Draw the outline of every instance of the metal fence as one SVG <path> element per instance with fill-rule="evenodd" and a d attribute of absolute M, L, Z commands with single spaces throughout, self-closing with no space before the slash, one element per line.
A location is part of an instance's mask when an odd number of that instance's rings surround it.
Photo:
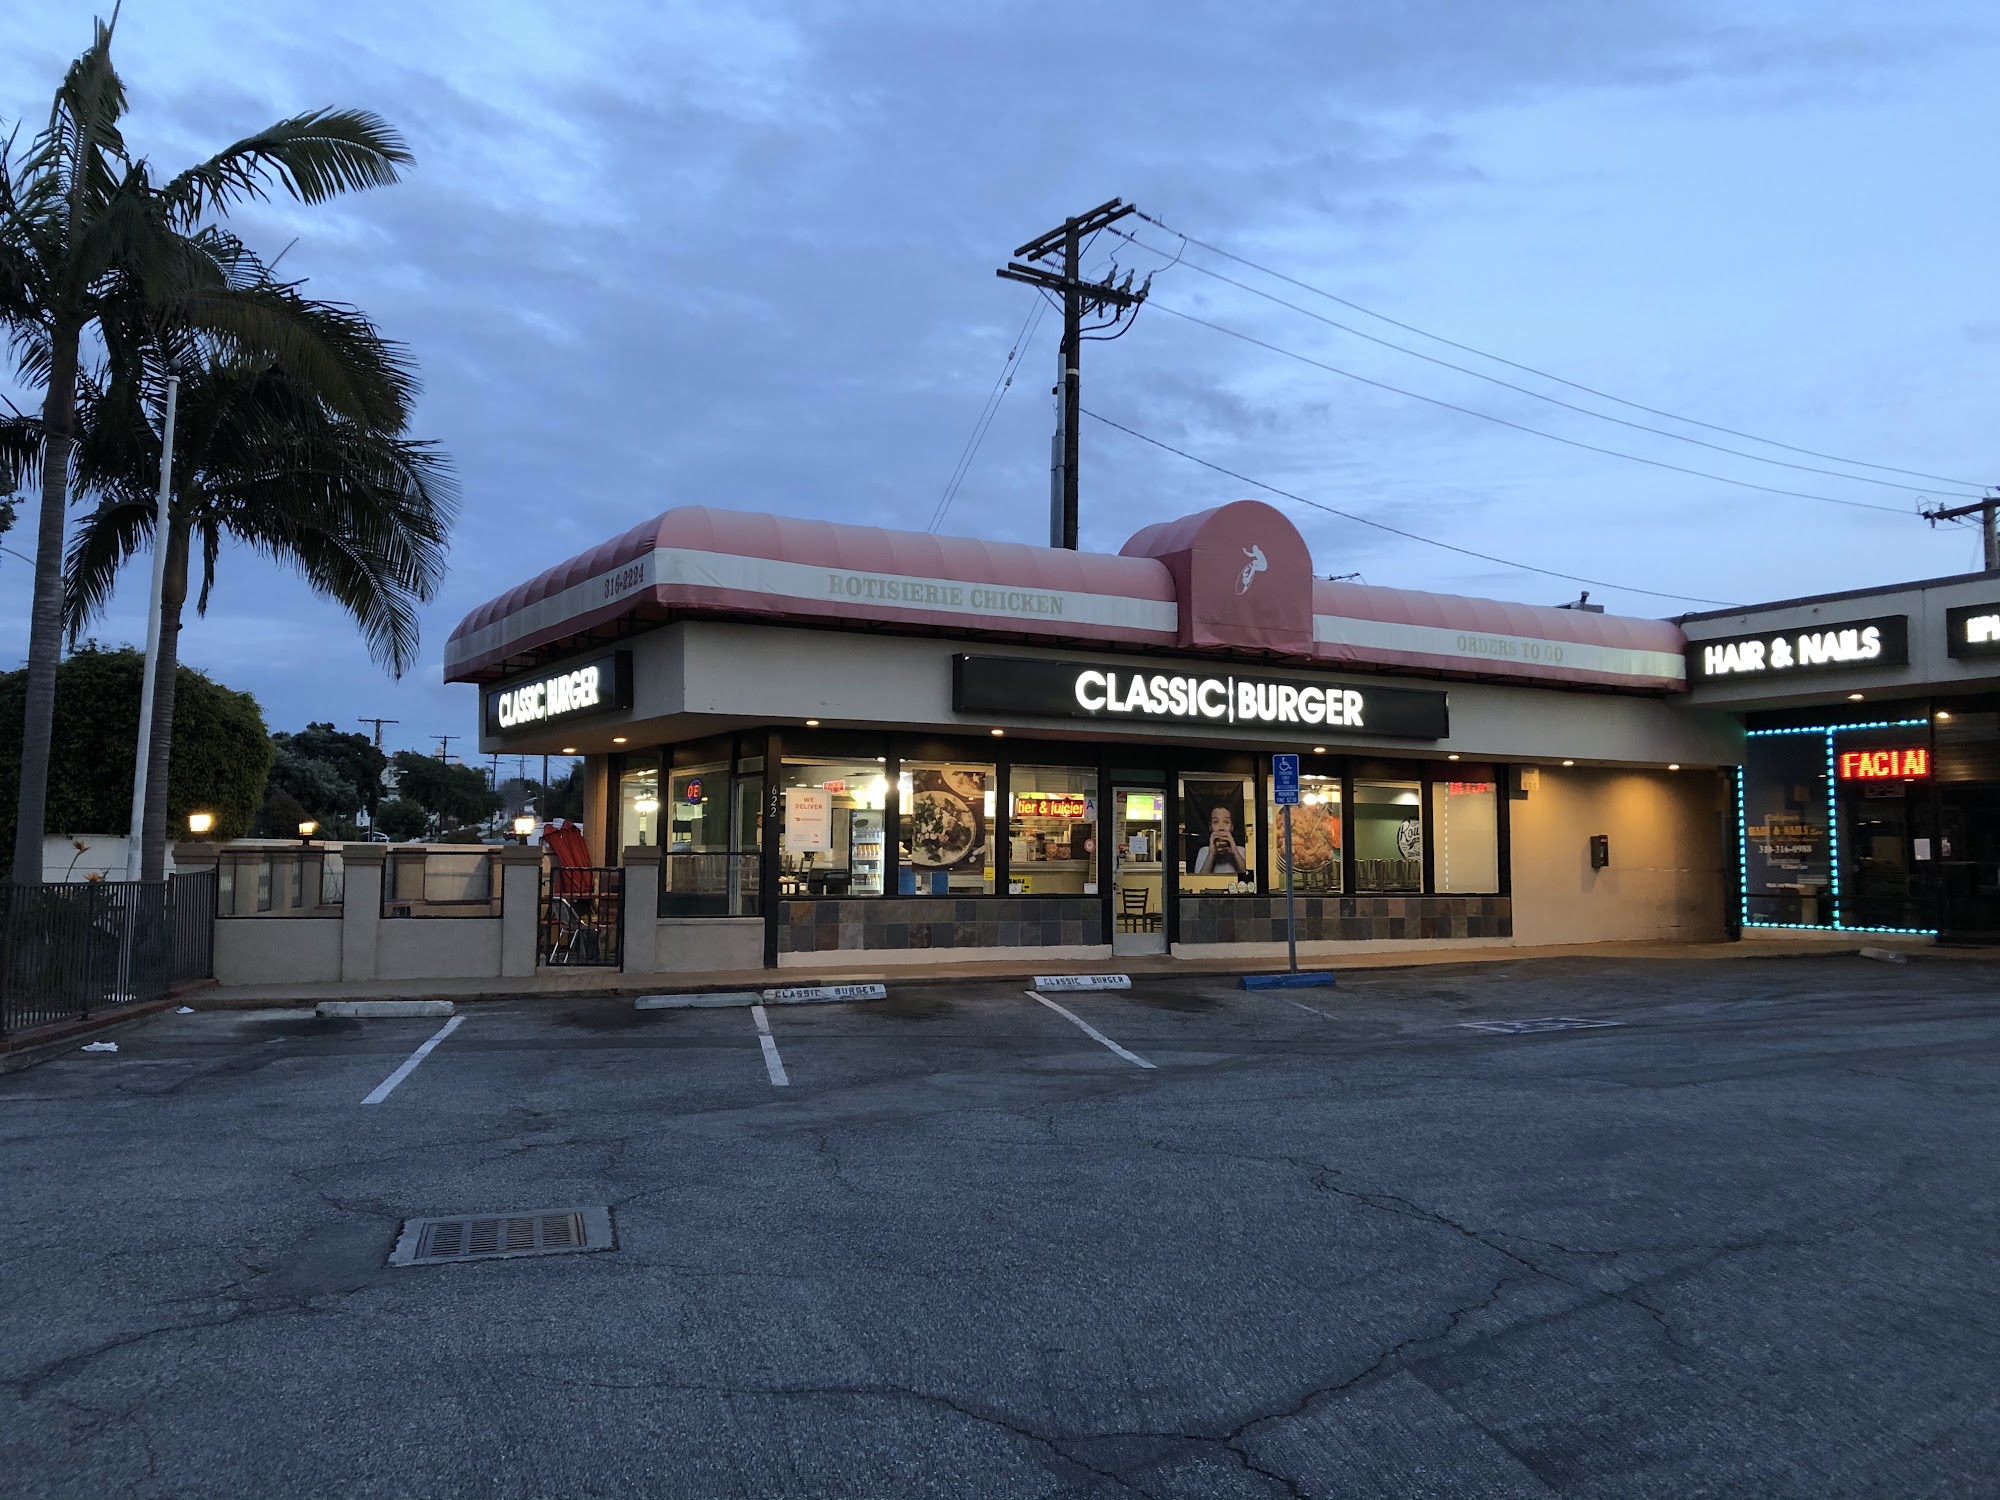
<path fill-rule="evenodd" d="M 543 884 L 539 930 L 538 959 L 543 965 L 582 966 L 617 968 L 622 967 L 622 907 L 624 870 L 618 868 L 553 866 L 546 872 Z"/>
<path fill-rule="evenodd" d="M 44 884 L 0 884 L 0 1035 L 17 1033 L 166 998 L 176 981 L 206 977 L 211 972 L 216 876 L 206 872 L 161 882 L 91 882 Z"/>

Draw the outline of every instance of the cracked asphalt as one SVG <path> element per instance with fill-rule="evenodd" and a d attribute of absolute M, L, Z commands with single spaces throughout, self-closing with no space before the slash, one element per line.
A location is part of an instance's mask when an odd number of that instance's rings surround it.
<path fill-rule="evenodd" d="M 2000 1495 L 2000 1304 L 1994 1297 L 2000 995 L 1987 962 L 1753 958 L 1685 963 L 1569 960 L 1354 973 L 1335 992 L 1246 993 L 1191 976 L 1061 1002 L 1155 1068 L 1139 1069 L 1005 982 L 893 985 L 888 1003 L 769 1010 L 790 1087 L 773 1087 L 746 1010 L 638 1012 L 614 1000 L 482 1003 L 381 1106 L 360 1104 L 439 1024 L 255 1012 L 168 1016 L 121 1034 L 118 1054 L 73 1055 L 0 1080 L 0 1495 L 27 1497 L 623 1497 L 1952 1496 Z M 385 1267 L 403 1217 L 611 1204 L 619 1243 L 612 1252 L 438 1267 Z M 1619 1021 L 1620 1026 L 1504 1035 L 1462 1023 L 1555 1016 Z"/>

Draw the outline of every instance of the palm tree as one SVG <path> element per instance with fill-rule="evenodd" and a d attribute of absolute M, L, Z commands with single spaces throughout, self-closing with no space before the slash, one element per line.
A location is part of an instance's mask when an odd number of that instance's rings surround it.
<path fill-rule="evenodd" d="M 24 378 L 45 392 L 39 419 L 15 417 L 0 452 L 17 476 L 40 482 L 40 499 L 19 801 L 12 866 L 15 881 L 39 881 L 56 672 L 63 628 L 63 548 L 81 382 L 96 363 L 111 381 L 133 377 L 138 362 L 111 358 L 110 325 L 172 325 L 201 329 L 247 348 L 282 350 L 301 364 L 313 356 L 259 279 L 242 275 L 241 246 L 210 222 L 239 200 L 265 196 L 274 184 L 310 204 L 346 191 L 393 183 L 412 158 L 400 138 L 372 113 L 322 110 L 279 122 L 157 186 L 146 161 L 128 156 L 120 130 L 127 97 L 110 55 L 114 22 L 97 21 L 93 44 L 71 66 L 53 99 L 48 124 L 18 157 L 11 136 L 0 146 L 0 316 Z M 32 443 L 31 461 L 21 461 L 22 443 Z"/>
<path fill-rule="evenodd" d="M 314 357 L 299 361 L 184 330 L 164 330 L 147 352 L 139 378 L 83 387 L 76 485 L 99 500 L 71 543 L 66 573 L 72 637 L 104 607 L 120 567 L 143 547 L 162 545 L 156 531 L 160 437 L 146 417 L 170 373 L 180 382 L 142 849 L 142 879 L 159 879 L 164 867 L 167 785 L 178 649 L 194 550 L 202 557 L 196 612 L 206 611 L 223 545 L 232 542 L 297 571 L 312 589 L 353 615 L 375 658 L 399 676 L 417 660 L 418 605 L 432 598 L 441 579 L 458 497 L 448 463 L 431 445 L 405 436 L 415 386 L 403 352 L 351 309 L 304 298 L 296 287 L 266 282 L 254 290 L 285 310 L 286 322 Z"/>

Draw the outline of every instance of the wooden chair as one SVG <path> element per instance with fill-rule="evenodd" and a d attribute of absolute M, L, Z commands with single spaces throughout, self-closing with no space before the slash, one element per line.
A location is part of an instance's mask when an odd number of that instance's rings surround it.
<path fill-rule="evenodd" d="M 1119 902 L 1118 921 L 1120 930 L 1131 932 L 1150 932 L 1159 930 L 1161 914 L 1150 909 L 1150 887 L 1136 885 L 1120 885 L 1119 890 Z"/>

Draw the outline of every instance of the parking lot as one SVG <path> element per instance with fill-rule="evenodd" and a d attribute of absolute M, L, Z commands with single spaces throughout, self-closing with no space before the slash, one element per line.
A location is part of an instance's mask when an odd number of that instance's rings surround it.
<path fill-rule="evenodd" d="M 1988 963 L 1817 958 L 1689 962 L 1565 960 L 1368 971 L 1325 991 L 1241 992 L 1219 977 L 1141 981 L 1131 992 L 1034 996 L 1019 982 L 896 983 L 879 1003 L 637 1012 L 629 999 L 463 1004 L 447 1035 L 441 1020 L 321 1020 L 301 1011 L 174 1014 L 119 1034 L 117 1053 L 76 1054 L 0 1080 L 0 1489 L 10 1496 L 1962 1496 L 2000 1494 L 1995 1082 L 2000 996 Z M 616 1243 L 600 1252 L 436 1265 L 387 1265 L 406 1218 L 607 1206 Z"/>

